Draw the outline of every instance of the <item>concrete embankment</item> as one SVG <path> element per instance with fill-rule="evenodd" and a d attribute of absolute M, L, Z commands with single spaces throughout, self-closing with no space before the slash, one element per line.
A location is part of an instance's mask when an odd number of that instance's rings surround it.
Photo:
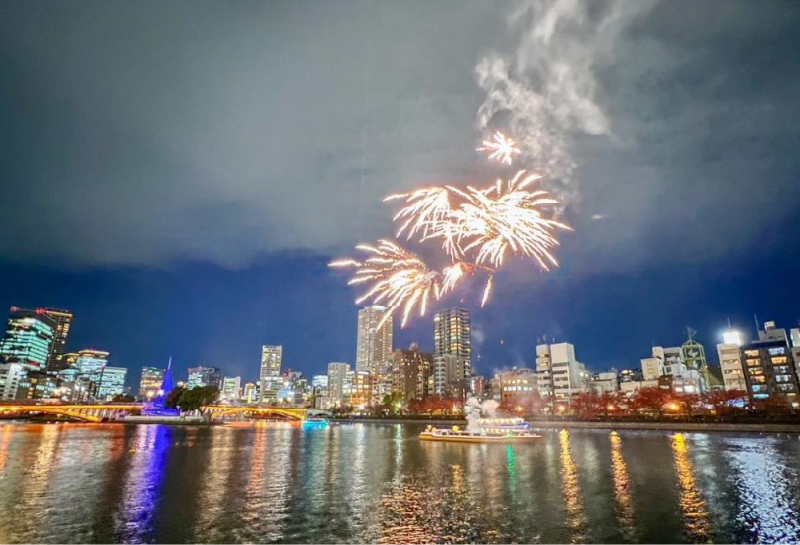
<path fill-rule="evenodd" d="M 532 421 L 531 425 L 537 429 L 593 429 L 616 430 L 652 430 L 688 432 L 766 433 L 777 433 L 800 434 L 800 424 L 746 423 L 737 424 L 729 423 L 699 423 L 677 422 L 608 422 L 558 421 Z M 352 418 L 354 419 L 334 419 L 335 422 L 346 423 L 405 424 L 447 426 L 457 425 L 463 427 L 468 423 L 464 420 L 404 419 Z"/>

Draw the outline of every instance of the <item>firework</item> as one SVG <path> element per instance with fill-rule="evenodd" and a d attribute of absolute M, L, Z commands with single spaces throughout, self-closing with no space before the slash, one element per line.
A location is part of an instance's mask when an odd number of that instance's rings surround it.
<path fill-rule="evenodd" d="M 489 151 L 489 159 L 494 160 L 496 159 L 507 165 L 512 164 L 514 155 L 522 152 L 516 146 L 516 142 L 510 138 L 506 138 L 503 134 L 498 131 L 493 135 L 492 140 L 483 140 L 483 147 L 477 148 L 477 151 Z"/>
<path fill-rule="evenodd" d="M 370 254 L 363 262 L 348 258 L 331 262 L 330 267 L 354 267 L 356 272 L 348 284 L 353 285 L 370 283 L 371 285 L 363 295 L 356 300 L 357 306 L 370 299 L 374 305 L 384 304 L 388 309 L 377 328 L 381 327 L 385 321 L 394 311 L 402 308 L 401 328 L 405 326 L 409 316 L 415 307 L 419 308 L 420 315 L 424 315 L 431 297 L 439 299 L 441 295 L 441 274 L 427 267 L 420 257 L 402 248 L 392 241 L 381 239 L 376 246 L 361 244 L 355 248 Z"/>
<path fill-rule="evenodd" d="M 403 201 L 403 205 L 393 219 L 400 224 L 396 236 L 422 243 L 435 240 L 439 243 L 447 263 L 440 271 L 430 267 L 417 255 L 401 247 L 398 243 L 383 239 L 375 246 L 363 244 L 355 247 L 369 255 L 364 261 L 346 258 L 330 262 L 331 267 L 356 269 L 350 285 L 366 284 L 368 289 L 355 302 L 359 305 L 371 299 L 372 304 L 381 304 L 389 308 L 379 326 L 398 309 L 402 312 L 401 327 L 405 325 L 411 313 L 418 309 L 420 315 L 424 315 L 431 297 L 436 300 L 453 291 L 466 277 L 479 276 L 487 278 L 481 300 L 481 307 L 487 305 L 493 286 L 494 276 L 510 256 L 533 258 L 544 271 L 559 264 L 551 252 L 559 243 L 555 236 L 556 230 L 572 228 L 547 216 L 548 207 L 559 204 L 546 191 L 530 187 L 541 177 L 521 170 L 507 180 L 499 179 L 491 186 L 481 189 L 471 186 L 461 189 L 449 185 L 420 188 L 411 192 L 385 197 L 384 202 Z M 489 157 L 510 165 L 514 154 L 520 153 L 514 142 L 498 132 L 492 141 L 485 141 L 482 150 L 491 151 Z"/>

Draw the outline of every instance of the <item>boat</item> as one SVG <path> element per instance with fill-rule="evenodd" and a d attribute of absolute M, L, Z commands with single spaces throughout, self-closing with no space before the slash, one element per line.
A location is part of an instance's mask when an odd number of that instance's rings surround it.
<path fill-rule="evenodd" d="M 302 421 L 302 426 L 305 428 L 323 428 L 328 426 L 328 421 L 326 418 L 319 416 L 310 416 Z"/>
<path fill-rule="evenodd" d="M 516 429 L 509 427 L 492 427 L 491 423 L 487 422 L 487 426 L 476 427 L 463 430 L 454 425 L 451 429 L 427 427 L 419 436 L 420 441 L 438 441 L 462 443 L 497 443 L 502 444 L 525 443 L 534 441 L 542 436 L 520 429 Z"/>

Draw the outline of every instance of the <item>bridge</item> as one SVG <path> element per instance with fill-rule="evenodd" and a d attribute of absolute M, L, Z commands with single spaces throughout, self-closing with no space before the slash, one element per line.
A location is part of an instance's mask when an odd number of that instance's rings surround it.
<path fill-rule="evenodd" d="M 31 414 L 37 413 L 64 416 L 80 421 L 91 422 L 100 422 L 119 419 L 129 414 L 139 415 L 146 406 L 142 403 L 77 404 L 41 403 L 20 401 L 7 404 L 0 404 L 0 415 Z M 203 414 L 209 414 L 211 418 L 222 418 L 229 415 L 258 416 L 263 417 L 276 416 L 292 420 L 303 420 L 306 416 L 309 409 L 253 406 L 240 406 L 212 405 L 202 408 Z"/>

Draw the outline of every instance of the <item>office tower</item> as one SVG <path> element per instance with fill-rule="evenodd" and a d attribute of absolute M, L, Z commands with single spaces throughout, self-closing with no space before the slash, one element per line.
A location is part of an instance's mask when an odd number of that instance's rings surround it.
<path fill-rule="evenodd" d="M 433 366 L 433 355 L 421 352 L 417 344 L 413 342 L 408 349 L 398 349 L 394 351 L 392 361 L 392 372 L 394 380 L 393 391 L 401 394 L 405 402 L 424 399 L 429 396 L 428 385 Z"/>
<path fill-rule="evenodd" d="M 47 361 L 53 340 L 56 324 L 50 317 L 45 314 L 43 309 L 35 310 L 22 309 L 17 307 L 11 307 L 4 335 L 0 341 L 0 363 L 20 363 L 26 371 L 37 371 L 46 369 Z"/>
<path fill-rule="evenodd" d="M 125 382 L 127 374 L 127 368 L 121 367 L 104 366 L 101 371 L 97 393 L 97 399 L 103 401 L 110 401 L 116 396 L 123 394 Z"/>
<path fill-rule="evenodd" d="M 144 400 L 156 398 L 161 388 L 164 377 L 164 370 L 159 368 L 151 367 L 143 367 L 141 373 L 138 395 Z"/>
<path fill-rule="evenodd" d="M 433 360 L 434 394 L 440 396 L 457 396 L 464 397 L 468 392 L 468 381 L 472 374 L 471 359 L 471 336 L 470 315 L 466 309 L 458 308 L 450 308 L 434 313 L 434 349 Z"/>
<path fill-rule="evenodd" d="M 343 403 L 344 387 L 345 376 L 351 369 L 349 364 L 340 362 L 330 362 L 327 367 L 328 395 L 333 403 L 333 404 L 338 405 Z"/>
<path fill-rule="evenodd" d="M 717 344 L 717 349 L 724 386 L 726 390 L 733 390 L 746 391 L 747 387 L 744 375 L 743 361 L 741 355 L 741 348 L 743 341 L 741 334 L 737 331 L 733 330 L 727 330 L 723 335 L 723 343 Z"/>
<path fill-rule="evenodd" d="M 549 401 L 568 401 L 574 394 L 589 391 L 589 376 L 584 365 L 576 359 L 574 345 L 564 342 L 553 344 L 539 344 L 536 348 L 536 356 L 537 386 L 541 397 Z"/>
<path fill-rule="evenodd" d="M 93 349 L 85 349 L 78 352 L 76 360 L 76 365 L 80 375 L 90 377 L 95 383 L 99 379 L 100 373 L 103 367 L 107 365 L 110 353 L 106 351 L 102 351 Z"/>
<path fill-rule="evenodd" d="M 71 312 L 67 310 L 47 307 L 43 308 L 44 314 L 52 319 L 55 324 L 54 334 L 46 365 L 48 371 L 56 373 L 65 366 L 61 361 L 63 355 L 73 316 Z"/>
<path fill-rule="evenodd" d="M 281 380 L 280 376 L 282 361 L 282 345 L 263 345 L 262 350 L 260 372 L 260 402 L 269 401 L 274 400 L 281 385 Z"/>
<path fill-rule="evenodd" d="M 194 368 L 190 368 L 187 383 L 187 389 L 192 389 L 196 387 L 202 387 L 209 386 L 219 389 L 221 384 L 221 371 L 218 367 L 203 366 L 199 366 Z"/>
<path fill-rule="evenodd" d="M 240 375 L 235 377 L 224 377 L 222 384 L 221 399 L 228 401 L 240 400 L 241 390 L 241 379 Z"/>
<path fill-rule="evenodd" d="M 356 370 L 369 372 L 373 375 L 386 374 L 386 366 L 392 351 L 393 333 L 393 318 L 389 317 L 378 330 L 378 324 L 389 310 L 385 307 L 379 306 L 370 306 L 358 310 L 357 340 Z"/>

